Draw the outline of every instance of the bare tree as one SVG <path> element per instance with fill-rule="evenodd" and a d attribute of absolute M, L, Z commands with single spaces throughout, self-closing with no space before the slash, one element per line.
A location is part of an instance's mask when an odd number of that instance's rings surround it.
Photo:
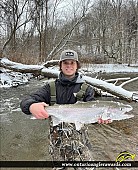
<path fill-rule="evenodd" d="M 19 62 L 35 62 L 34 64 L 41 62 L 41 63 L 52 58 L 55 58 L 60 50 L 66 48 L 72 48 L 80 53 L 84 58 L 86 55 L 86 60 L 91 61 L 100 59 L 100 62 L 117 63 L 126 63 L 130 64 L 134 61 L 136 63 L 138 59 L 137 55 L 138 43 L 137 19 L 138 3 L 134 0 L 128 1 L 130 0 L 100 0 L 96 1 L 88 0 L 73 0 L 65 2 L 65 0 L 19 0 L 3 0 L 0 3 L 0 29 L 2 33 L 0 38 L 1 40 L 0 48 L 2 49 L 2 53 L 6 52 L 11 57 L 13 53 L 16 58 L 24 60 Z"/>
<path fill-rule="evenodd" d="M 127 50 L 127 55 L 126 62 L 127 60 L 128 64 L 131 64 L 133 59 L 135 62 L 138 58 L 137 53 L 138 43 L 137 45 L 138 37 L 138 11 L 137 13 L 138 9 L 138 1 L 137 4 L 133 0 L 129 2 L 129 7 L 127 11 L 126 27 L 127 39 L 127 47 L 126 52 Z M 135 49 L 136 51 L 133 50 Z"/>
<path fill-rule="evenodd" d="M 21 18 L 25 9 L 26 3 L 27 5 L 27 0 L 23 1 L 19 5 L 19 1 L 15 0 L 11 0 L 13 1 L 6 1 L 0 4 L 4 14 L 3 13 L 3 18 L 5 21 L 6 26 L 7 28 L 6 33 L 7 31 L 7 39 L 3 46 L 3 51 L 4 51 L 6 47 L 10 42 L 11 50 L 14 52 L 16 49 L 16 38 L 17 34 L 16 31 L 21 27 L 28 22 L 29 22 L 30 18 L 25 18 L 27 19 L 22 22 Z"/>
<path fill-rule="evenodd" d="M 123 0 L 112 1 L 107 0 L 101 1 L 102 0 L 99 1 L 94 3 L 94 4 L 91 10 L 87 16 L 83 28 L 83 35 L 82 35 L 85 42 L 84 46 L 86 47 L 86 53 L 91 53 L 90 56 L 91 58 L 91 55 L 104 57 L 104 62 L 106 58 L 110 64 L 111 62 L 116 63 L 122 63 L 126 62 L 128 63 L 132 63 L 132 57 L 135 61 L 136 63 L 137 53 L 136 55 L 137 49 L 137 19 L 132 23 L 129 18 L 132 18 L 134 15 L 136 19 L 137 13 L 137 4 L 133 1 L 125 4 Z M 126 19 L 127 21 L 129 20 L 130 27 L 126 26 Z M 131 17 L 126 16 L 127 12 Z M 126 60 L 127 57 L 130 60 Z M 133 30 L 132 32 L 132 28 L 133 26 Z M 132 9 L 133 6 L 133 11 Z M 127 36 L 126 34 L 127 31 Z M 130 43 L 127 42 L 132 42 Z M 93 50 L 91 51 L 88 50 Z"/>

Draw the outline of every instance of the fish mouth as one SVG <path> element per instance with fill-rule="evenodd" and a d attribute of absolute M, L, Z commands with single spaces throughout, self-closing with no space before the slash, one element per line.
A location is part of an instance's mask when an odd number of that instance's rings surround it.
<path fill-rule="evenodd" d="M 116 102 L 120 108 L 120 111 L 129 112 L 134 109 L 133 108 L 131 105 L 127 105 L 119 102 Z"/>
<path fill-rule="evenodd" d="M 120 110 L 125 112 L 129 112 L 134 108 L 130 107 L 123 107 L 125 108 L 121 107 Z"/>

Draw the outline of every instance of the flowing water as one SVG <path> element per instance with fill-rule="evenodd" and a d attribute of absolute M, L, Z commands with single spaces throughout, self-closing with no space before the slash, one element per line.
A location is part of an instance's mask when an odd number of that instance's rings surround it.
<path fill-rule="evenodd" d="M 44 84 L 42 81 L 35 80 L 31 80 L 28 85 L 20 86 L 15 88 L 5 89 L 0 89 L 1 97 L 1 115 L 0 113 L 1 121 L 1 160 L 50 160 L 50 156 L 48 152 L 49 141 L 48 140 L 48 130 L 49 132 L 48 120 L 33 120 L 28 116 L 22 113 L 19 106 L 20 101 L 28 94 L 33 91 L 34 91 Z M 129 113 L 135 115 L 135 117 L 130 119 L 119 121 L 115 121 L 110 124 L 106 125 L 94 124 L 88 125 L 90 138 L 93 148 L 93 156 L 95 160 L 100 161 L 106 160 L 109 161 L 115 161 L 116 157 L 118 156 L 120 152 L 124 151 L 128 151 L 136 154 L 135 160 L 138 160 L 138 104 L 134 102 L 129 103 L 134 109 Z M 138 81 L 136 81 L 123 88 L 133 91 L 138 91 Z M 111 100 L 111 98 L 106 98 L 102 97 L 101 99 L 106 100 Z M 127 101 L 120 100 L 120 101 L 127 105 Z M 12 170 L 15 168 L 7 168 Z M 32 168 L 24 168 L 30 170 Z M 136 168 L 128 168 L 132 170 Z M 37 169 L 42 169 L 40 168 L 34 168 Z M 52 168 L 47 168 L 48 170 Z"/>

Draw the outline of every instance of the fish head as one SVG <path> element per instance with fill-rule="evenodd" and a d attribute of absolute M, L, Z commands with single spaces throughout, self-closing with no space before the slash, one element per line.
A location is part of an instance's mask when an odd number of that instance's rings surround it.
<path fill-rule="evenodd" d="M 133 159 L 134 161 L 136 154 L 132 154 L 131 157 L 132 161 Z"/>
<path fill-rule="evenodd" d="M 117 104 L 119 108 L 120 111 L 124 113 L 131 111 L 133 108 L 131 105 L 126 105 L 122 103 L 117 102 Z"/>
<path fill-rule="evenodd" d="M 133 161 L 136 155 L 134 154 L 129 154 L 131 153 L 127 154 L 124 156 L 124 158 L 125 160 L 131 158 Z"/>

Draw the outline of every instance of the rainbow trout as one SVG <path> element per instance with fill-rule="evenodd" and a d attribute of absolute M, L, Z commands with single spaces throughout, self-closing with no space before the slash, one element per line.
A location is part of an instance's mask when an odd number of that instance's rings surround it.
<path fill-rule="evenodd" d="M 126 105 L 122 103 L 110 101 L 91 101 L 89 102 L 78 102 L 74 104 L 67 104 L 61 105 L 55 104 L 54 106 L 50 106 L 46 107 L 46 109 L 48 113 L 52 118 L 53 122 L 53 126 L 57 125 L 62 122 L 73 123 L 75 123 L 77 131 L 78 130 L 79 130 L 83 124 L 84 124 L 96 123 L 100 117 L 101 118 L 104 120 L 111 119 L 111 121 L 115 120 L 119 120 L 128 119 L 134 117 L 134 115 L 126 114 L 125 113 L 130 111 L 133 109 L 130 105 Z"/>

